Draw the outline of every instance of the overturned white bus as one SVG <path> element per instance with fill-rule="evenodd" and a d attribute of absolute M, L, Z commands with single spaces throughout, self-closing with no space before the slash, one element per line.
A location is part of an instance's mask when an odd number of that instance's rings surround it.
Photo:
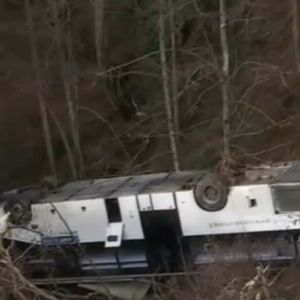
<path fill-rule="evenodd" d="M 3 193 L 1 197 L 2 213 L 10 212 L 8 231 L 5 234 L 5 241 L 13 241 L 13 248 L 24 253 L 24 261 L 33 276 L 43 276 L 51 274 L 59 276 L 91 274 L 136 274 L 148 272 L 179 271 L 183 266 L 213 263 L 219 261 L 238 261 L 248 259 L 263 261 L 291 261 L 299 258 L 300 206 L 300 163 L 291 163 L 243 168 L 233 184 L 229 186 L 214 173 L 207 171 L 189 171 L 141 175 L 78 181 L 69 183 L 46 193 L 32 187 L 19 189 Z"/>

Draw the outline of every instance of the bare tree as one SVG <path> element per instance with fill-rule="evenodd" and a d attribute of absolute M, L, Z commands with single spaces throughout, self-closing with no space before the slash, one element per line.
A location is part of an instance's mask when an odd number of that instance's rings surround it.
<path fill-rule="evenodd" d="M 229 142 L 230 134 L 229 111 L 229 87 L 230 83 L 229 58 L 229 51 L 227 38 L 226 21 L 226 0 L 219 0 L 219 15 L 220 21 L 219 19 L 220 33 L 220 39 L 222 54 L 222 68 L 220 78 L 221 89 L 223 106 L 222 114 L 223 134 L 223 161 L 227 166 L 227 163 L 231 161 L 231 155 Z"/>
<path fill-rule="evenodd" d="M 60 73 L 63 84 L 64 91 L 66 100 L 66 105 L 68 110 L 68 114 L 70 125 L 70 129 L 73 147 L 73 153 L 69 151 L 68 155 L 74 155 L 75 159 L 69 157 L 70 161 L 76 161 L 76 174 L 74 174 L 74 170 L 72 166 L 71 170 L 72 172 L 72 177 L 84 177 L 84 168 L 83 157 L 80 143 L 79 130 L 78 119 L 76 105 L 74 97 L 74 92 L 75 88 L 74 77 L 72 73 L 71 67 L 72 53 L 72 38 L 70 28 L 64 29 L 58 16 L 59 14 L 57 5 L 55 1 L 49 1 L 49 6 L 51 7 L 53 15 L 55 22 L 55 29 L 57 45 L 57 48 L 60 66 Z"/>
<path fill-rule="evenodd" d="M 41 79 L 41 74 L 39 61 L 37 49 L 37 43 L 34 28 L 32 10 L 30 0 L 25 0 L 25 15 L 29 32 L 31 51 L 32 61 L 34 69 L 35 75 L 35 79 L 37 94 L 42 122 L 43 133 L 45 141 L 47 155 L 52 175 L 56 178 L 56 169 L 54 152 L 52 142 L 50 129 L 46 107 L 46 101 L 43 94 L 43 89 Z"/>
<path fill-rule="evenodd" d="M 97 67 L 98 71 L 102 71 L 103 67 L 102 55 L 103 49 L 103 36 L 104 16 L 104 10 L 105 0 L 94 0 L 94 22 L 95 42 L 96 53 Z"/>
<path fill-rule="evenodd" d="M 171 60 L 172 66 L 171 64 L 172 76 L 172 98 L 173 108 L 174 120 L 174 124 L 176 135 L 178 137 L 180 129 L 178 110 L 178 86 L 177 79 L 176 60 L 177 62 L 176 55 L 176 38 L 175 17 L 175 12 L 173 0 L 168 0 L 169 22 L 170 29 L 171 43 Z M 178 142 L 178 138 L 177 137 L 177 142 Z"/>
<path fill-rule="evenodd" d="M 72 138 L 74 147 L 74 151 L 76 155 L 76 159 L 78 172 L 78 177 L 85 177 L 85 172 L 83 156 L 80 139 L 79 125 L 78 112 L 78 98 L 77 85 L 76 78 L 73 71 L 73 55 L 72 51 L 73 47 L 72 42 L 72 35 L 71 30 L 69 27 L 67 30 L 67 41 L 66 46 L 68 55 L 68 59 L 65 64 L 65 72 L 61 74 L 64 75 L 64 83 L 67 103 L 69 114 L 70 125 Z"/>
<path fill-rule="evenodd" d="M 165 5 L 164 0 L 158 0 L 159 12 L 159 34 L 160 56 L 161 68 L 163 84 L 164 99 L 165 103 L 167 118 L 168 130 L 170 142 L 170 146 L 172 154 L 173 164 L 174 170 L 177 171 L 180 169 L 179 163 L 178 152 L 176 141 L 176 135 L 175 131 L 173 115 L 172 110 L 172 106 L 169 87 L 168 71 L 167 66 L 166 56 L 165 37 L 164 11 Z"/>
<path fill-rule="evenodd" d="M 52 110 L 50 106 L 48 104 L 47 106 L 47 111 L 52 119 L 54 123 L 61 138 L 63 144 L 65 148 L 66 154 L 67 152 L 67 157 L 70 170 L 72 179 L 76 179 L 77 173 L 76 162 L 75 164 L 73 153 L 68 139 L 64 129 L 61 123 L 58 118 Z M 57 178 L 58 181 L 61 178 Z M 60 175 L 58 174 L 57 174 L 58 176 Z"/>
<path fill-rule="evenodd" d="M 299 10 L 298 0 L 290 0 L 292 17 L 292 32 L 293 36 L 294 52 L 296 65 L 298 73 L 299 78 L 300 76 L 300 58 L 299 39 L 299 22 L 298 18 Z"/>

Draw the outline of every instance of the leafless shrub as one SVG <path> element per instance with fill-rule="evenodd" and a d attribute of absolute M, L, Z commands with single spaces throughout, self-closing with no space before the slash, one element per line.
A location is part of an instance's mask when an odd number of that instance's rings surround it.
<path fill-rule="evenodd" d="M 157 284 L 155 290 L 161 299 L 172 299 L 177 300 L 181 299 L 214 300 L 274 300 L 299 299 L 298 292 L 294 287 L 298 284 L 289 275 L 289 280 L 282 283 L 284 278 L 283 274 L 294 274 L 291 267 L 284 271 L 273 272 L 268 266 L 264 268 L 260 266 L 256 267 L 248 263 L 239 263 L 237 264 L 222 264 L 206 266 L 201 268 L 201 275 L 191 276 L 179 280 L 175 278 L 171 278 L 166 284 L 161 285 Z M 288 291 L 294 288 L 294 291 Z"/>
<path fill-rule="evenodd" d="M 269 267 L 256 266 L 250 261 L 235 263 L 217 263 L 199 267 L 191 271 L 186 271 L 185 276 L 179 277 L 173 276 L 166 280 L 160 280 L 152 282 L 151 296 L 156 299 L 167 300 L 178 300 L 182 299 L 191 300 L 277 300 L 299 299 L 299 287 L 297 287 L 297 277 L 300 271 L 295 267 L 287 267 L 275 271 Z M 21 271 L 21 267 L 17 265 L 10 255 L 8 250 L 4 248 L 1 242 L 0 249 L 0 285 L 1 299 L 5 300 L 10 299 L 23 300 L 36 299 L 45 300 L 72 299 L 104 299 L 103 294 L 102 296 L 87 292 L 79 296 L 71 293 L 73 291 L 63 292 L 59 289 L 49 292 L 41 289 L 32 284 L 29 280 L 25 278 Z"/>
<path fill-rule="evenodd" d="M 0 282 L 1 300 L 12 299 L 21 300 L 34 299 L 57 300 L 57 298 L 41 289 L 38 288 L 23 276 L 20 270 L 14 263 L 7 249 L 4 248 L 2 242 L 0 245 Z"/>

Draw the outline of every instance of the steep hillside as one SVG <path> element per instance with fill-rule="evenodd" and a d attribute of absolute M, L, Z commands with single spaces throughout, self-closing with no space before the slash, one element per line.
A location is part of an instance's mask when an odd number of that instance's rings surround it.
<path fill-rule="evenodd" d="M 50 172 L 45 146 L 39 103 L 40 96 L 46 102 L 58 177 L 63 180 L 70 179 L 70 153 L 74 154 L 75 166 L 80 165 L 79 158 L 73 138 L 67 101 L 73 105 L 79 135 L 84 167 L 79 173 L 86 177 L 167 170 L 172 168 L 172 163 L 163 89 L 160 56 L 158 2 L 145 0 L 98 0 L 28 1 L 30 13 L 25 8 L 23 0 L 3 0 L 0 4 L 0 148 L 0 190 L 32 182 Z M 297 71 L 298 32 L 293 31 L 293 21 L 298 14 L 294 13 L 288 1 L 247 1 L 227 1 L 227 33 L 230 63 L 230 144 L 233 157 L 242 162 L 256 162 L 273 160 L 294 159 L 299 157 L 299 93 L 300 67 Z M 172 98 L 177 100 L 179 125 L 178 144 L 181 169 L 198 168 L 214 164 L 219 160 L 222 152 L 222 97 L 220 91 L 221 58 L 218 1 L 190 1 L 174 0 L 164 2 L 163 15 L 166 32 L 165 37 L 166 55 L 169 79 L 176 75 L 176 85 L 169 84 Z M 31 58 L 34 48 L 38 55 L 38 71 Z M 72 152 L 67 154 L 65 136 Z M 29 28 L 32 20 L 33 30 Z"/>

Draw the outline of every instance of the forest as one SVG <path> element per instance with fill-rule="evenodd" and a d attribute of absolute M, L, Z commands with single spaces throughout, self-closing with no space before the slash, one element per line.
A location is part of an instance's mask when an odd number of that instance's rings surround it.
<path fill-rule="evenodd" d="M 299 154 L 298 131 L 300 60 L 298 22 L 298 1 L 267 1 L 231 0 L 224 1 L 221 15 L 218 0 L 169 0 L 151 1 L 147 0 L 43 1 L 3 0 L 0 4 L 0 31 L 1 41 L 0 56 L 1 72 L 0 83 L 1 93 L 0 142 L 1 190 L 38 181 L 45 175 L 55 175 L 59 182 L 80 178 L 90 178 L 114 175 L 147 173 L 178 169 L 183 170 L 208 168 L 222 161 L 234 161 L 240 164 L 248 164 L 297 159 Z"/>
<path fill-rule="evenodd" d="M 300 83 L 299 0 L 259 0 L 1 0 L 0 5 L 0 191 L 39 182 L 43 177 L 50 175 L 59 183 L 79 179 L 185 170 L 198 170 L 221 165 L 227 172 L 237 165 L 247 165 L 296 160 L 300 158 L 300 99 Z M 222 294 L 197 298 L 187 286 L 184 296 L 188 299 L 243 299 L 225 293 L 224 268 L 213 272 L 209 269 L 210 290 L 221 286 Z M 257 273 L 245 270 L 247 275 L 238 279 L 241 286 Z M 282 297 L 273 298 L 264 290 L 259 298 L 242 298 L 247 299 L 286 299 Z M 42 299 L 55 299 L 29 286 Z M 180 294 L 174 295 L 169 291 L 167 299 L 178 299 Z M 288 282 L 295 277 L 288 272 Z M 234 275 L 231 282 L 237 283 Z"/>

